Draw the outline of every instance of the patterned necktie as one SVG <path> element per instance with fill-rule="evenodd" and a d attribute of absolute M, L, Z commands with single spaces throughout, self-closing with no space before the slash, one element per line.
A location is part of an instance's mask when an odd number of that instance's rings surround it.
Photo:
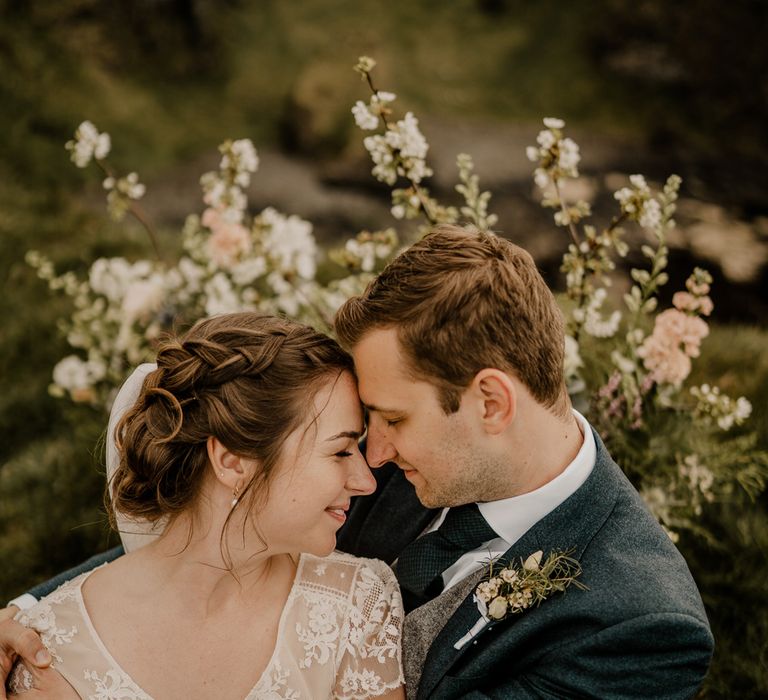
<path fill-rule="evenodd" d="M 443 590 L 442 573 L 465 553 L 477 548 L 484 542 L 494 539 L 498 536 L 481 515 L 476 502 L 456 507 L 450 508 L 443 522 L 438 529 L 419 538 L 407 546 L 402 552 L 396 564 L 396 574 L 402 590 L 407 611 L 416 607 L 433 598 Z"/>

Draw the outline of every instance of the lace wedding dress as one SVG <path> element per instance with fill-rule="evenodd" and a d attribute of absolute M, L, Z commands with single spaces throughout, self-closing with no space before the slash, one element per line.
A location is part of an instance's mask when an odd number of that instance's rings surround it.
<path fill-rule="evenodd" d="M 397 582 L 391 570 L 382 562 L 335 552 L 324 558 L 301 554 L 295 578 L 280 619 L 275 650 L 261 677 L 244 700 L 316 700 L 328 698 L 355 700 L 383 695 L 403 684 L 400 641 L 404 613 Z M 17 614 L 17 620 L 40 633 L 53 658 L 53 665 L 83 698 L 89 700 L 152 700 L 121 667 L 101 641 L 88 615 L 80 589 L 89 572 L 66 583 L 31 608 Z M 32 677 L 22 663 L 14 668 L 9 681 L 10 688 L 18 692 L 31 688 Z"/>

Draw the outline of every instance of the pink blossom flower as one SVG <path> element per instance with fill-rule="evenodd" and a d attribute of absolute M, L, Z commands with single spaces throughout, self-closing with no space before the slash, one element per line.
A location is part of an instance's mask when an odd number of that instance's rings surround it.
<path fill-rule="evenodd" d="M 697 357 L 700 353 L 701 340 L 709 334 L 708 324 L 696 316 L 691 316 L 678 309 L 669 309 L 657 315 L 653 333 L 646 339 L 638 350 L 638 355 L 643 358 L 644 365 L 652 374 L 655 381 L 679 386 L 691 371 L 691 357 Z"/>
<path fill-rule="evenodd" d="M 679 310 L 691 313 L 698 313 L 705 316 L 710 315 L 713 309 L 713 302 L 709 296 L 702 296 L 698 297 L 686 292 L 681 291 L 674 294 L 672 301 L 673 305 Z"/>
<path fill-rule="evenodd" d="M 204 211 L 201 222 L 213 232 L 207 242 L 207 248 L 209 256 L 219 267 L 230 268 L 235 265 L 241 255 L 248 253 L 252 247 L 252 242 L 248 231 L 242 224 L 226 220 L 217 209 L 208 208 Z"/>
<path fill-rule="evenodd" d="M 678 347 L 664 342 L 654 335 L 648 337 L 638 350 L 638 354 L 643 358 L 645 367 L 651 372 L 655 380 L 660 383 L 667 383 L 678 386 L 683 382 L 690 372 L 691 368 L 690 358 Z"/>
<path fill-rule="evenodd" d="M 698 301 L 698 312 L 703 315 L 707 316 L 710 315 L 713 309 L 713 302 L 709 296 L 701 296 Z"/>
<path fill-rule="evenodd" d="M 696 298 L 691 293 L 679 291 L 675 293 L 673 296 L 672 302 L 675 308 L 681 311 L 695 312 L 697 304 Z"/>

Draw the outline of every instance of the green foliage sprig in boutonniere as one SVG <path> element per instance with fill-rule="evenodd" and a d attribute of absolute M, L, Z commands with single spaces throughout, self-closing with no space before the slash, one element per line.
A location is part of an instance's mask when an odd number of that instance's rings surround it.
<path fill-rule="evenodd" d="M 537 606 L 555 592 L 564 592 L 571 584 L 583 590 L 587 588 L 584 584 L 576 580 L 581 574 L 581 566 L 576 560 L 569 556 L 573 550 L 566 552 L 551 552 L 542 565 L 543 552 L 540 550 L 529 556 L 519 567 L 512 564 L 504 566 L 500 560 L 492 561 L 489 566 L 487 577 L 475 588 L 475 600 L 482 615 L 491 620 L 500 620 L 512 614 L 519 613 L 532 606 Z"/>

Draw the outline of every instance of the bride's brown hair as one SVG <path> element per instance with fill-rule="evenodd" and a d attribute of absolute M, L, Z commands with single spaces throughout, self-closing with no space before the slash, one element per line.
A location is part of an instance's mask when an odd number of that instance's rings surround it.
<path fill-rule="evenodd" d="M 159 347 L 156 370 L 147 375 L 136 403 L 120 420 L 114 434 L 120 458 L 110 485 L 112 508 L 130 517 L 152 521 L 175 516 L 194 504 L 199 494 L 208 463 L 206 441 L 212 435 L 235 455 L 259 460 L 261 468 L 239 497 L 265 495 L 285 438 L 303 422 L 319 387 L 344 371 L 353 371 L 352 360 L 333 339 L 297 322 L 251 313 L 235 313 L 200 321 L 181 338 L 170 338 Z"/>

